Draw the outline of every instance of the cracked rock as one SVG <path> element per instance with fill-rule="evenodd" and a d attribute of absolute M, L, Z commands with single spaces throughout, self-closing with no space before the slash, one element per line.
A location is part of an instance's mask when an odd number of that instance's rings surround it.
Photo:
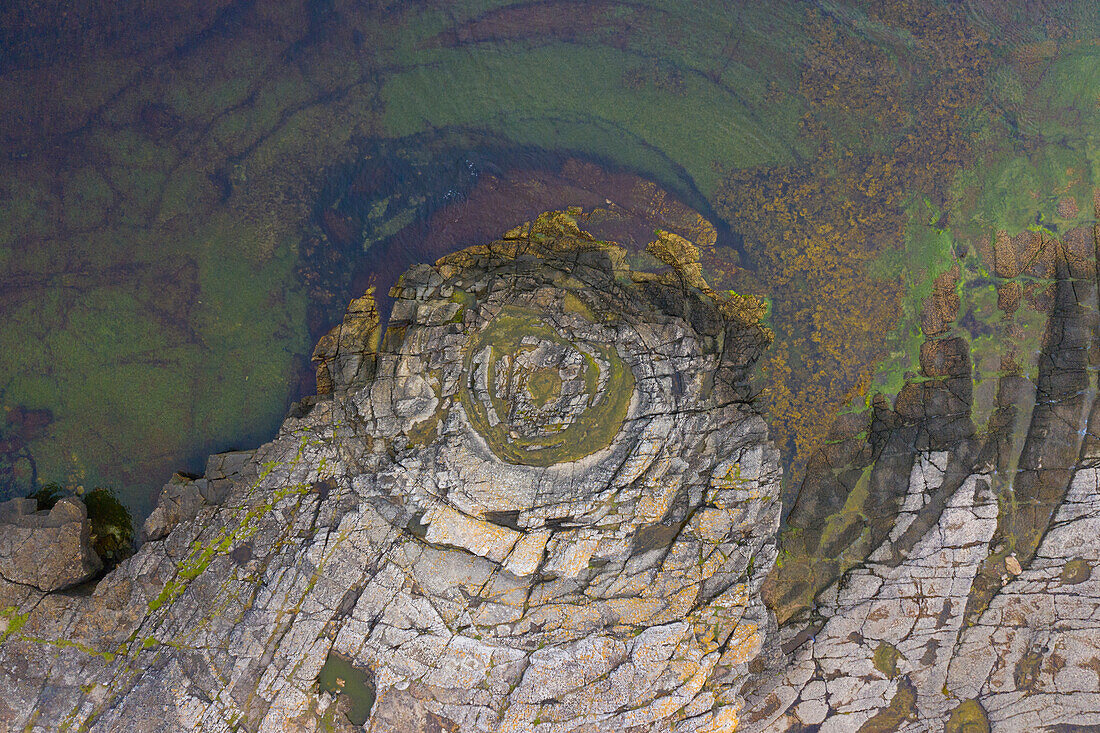
<path fill-rule="evenodd" d="M 393 291 L 394 313 L 384 334 L 368 294 L 315 351 L 321 394 L 294 409 L 275 440 L 254 452 L 213 459 L 205 477 L 211 494 L 182 479 L 166 489 L 142 548 L 81 597 L 56 596 L 9 584 L 0 590 L 16 624 L 0 646 L 0 721 L 15 729 L 48 730 L 63 724 L 93 730 L 325 730 L 592 733 L 607 730 L 715 733 L 733 730 L 744 703 L 740 692 L 758 655 L 777 643 L 774 618 L 761 602 L 760 587 L 773 562 L 780 509 L 778 456 L 751 401 L 747 372 L 769 339 L 748 299 L 714 293 L 697 274 L 686 242 L 656 248 L 672 271 L 658 275 L 630 271 L 622 250 L 587 236 L 567 214 L 551 214 L 509 232 L 502 240 L 408 270 Z"/>
<path fill-rule="evenodd" d="M 90 543 L 90 527 L 85 506 L 79 499 L 68 497 L 59 500 L 51 510 L 36 511 L 36 502 L 32 499 L 12 499 L 0 505 L 0 578 L 11 583 L 28 586 L 47 592 L 65 589 L 79 584 L 93 577 L 104 566 Z"/>

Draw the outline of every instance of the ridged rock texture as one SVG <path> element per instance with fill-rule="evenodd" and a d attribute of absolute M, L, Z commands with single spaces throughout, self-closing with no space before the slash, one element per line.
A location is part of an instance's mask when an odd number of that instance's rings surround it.
<path fill-rule="evenodd" d="M 384 335 L 369 293 L 316 348 L 319 395 L 295 406 L 276 439 L 249 454 L 215 458 L 199 482 L 176 476 L 138 552 L 84 593 L 50 594 L 10 582 L 1 589 L 6 627 L 0 653 L 0 719 L 12 730 L 297 730 L 590 732 L 615 730 L 714 733 L 735 728 L 755 659 L 778 646 L 776 623 L 761 600 L 761 585 L 774 563 L 780 510 L 778 457 L 752 404 L 747 372 L 768 342 L 758 302 L 709 290 L 693 264 L 691 243 L 663 232 L 650 251 L 669 266 L 662 275 L 632 272 L 621 249 L 586 236 L 569 215 L 557 213 L 510 231 L 503 239 L 408 271 L 394 290 L 395 303 Z"/>
<path fill-rule="evenodd" d="M 781 652 L 767 658 L 770 665 L 743 690 L 747 700 L 739 730 L 835 733 L 901 731 L 1086 733 L 1100 730 L 1100 474 L 1100 409 L 1096 379 L 1100 358 L 1095 248 L 1100 234 L 1092 227 L 1070 230 L 1061 241 L 1028 234 L 1037 260 L 1049 267 L 1048 318 L 1033 380 L 1007 359 L 984 403 L 972 389 L 972 355 L 966 340 L 952 327 L 959 305 L 951 283 L 925 306 L 940 315 L 925 320 L 919 377 L 909 380 L 892 405 L 879 397 L 867 414 L 850 415 L 812 465 L 787 521 L 780 558 L 765 585 L 765 595 L 780 624 Z M 1006 316 L 997 328 L 1014 327 Z"/>
<path fill-rule="evenodd" d="M 0 504 L 0 578 L 9 583 L 27 585 L 45 592 L 69 588 L 90 579 L 103 566 L 90 541 L 90 527 L 85 506 L 82 502 L 68 498 L 60 500 L 48 511 L 37 511 L 37 500 L 32 499 L 13 499 Z"/>
<path fill-rule="evenodd" d="M 369 292 L 315 348 L 318 394 L 293 407 L 276 440 L 257 449 L 211 456 L 204 477 L 173 476 L 143 529 L 144 546 L 103 578 L 65 589 L 93 572 L 59 551 L 41 568 L 32 561 L 59 526 L 87 534 L 83 515 L 50 519 L 27 499 L 5 505 L 9 549 L 0 551 L 0 691 L 0 720 L 11 730 L 120 730 L 628 733 L 1089 732 L 1100 728 L 1100 403 L 1097 399 L 1100 333 L 1093 232 L 1079 229 L 1043 244 L 1049 275 L 1046 330 L 1032 375 L 1007 358 L 995 381 L 974 387 L 972 350 L 959 328 L 953 279 L 944 277 L 927 305 L 919 368 L 892 401 L 881 395 L 837 420 L 830 439 L 813 458 L 780 534 L 779 458 L 752 403 L 750 370 L 770 339 L 761 302 L 708 287 L 690 241 L 663 231 L 647 249 L 660 274 L 632 271 L 626 251 L 582 232 L 575 212 L 545 214 L 493 241 L 409 270 L 393 291 L 393 310 L 386 328 Z"/>

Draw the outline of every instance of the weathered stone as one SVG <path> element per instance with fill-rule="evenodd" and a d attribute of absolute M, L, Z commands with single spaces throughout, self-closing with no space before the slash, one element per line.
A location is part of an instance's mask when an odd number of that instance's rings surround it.
<path fill-rule="evenodd" d="M 197 482 L 177 473 L 169 483 L 163 487 L 157 505 L 143 523 L 140 535 L 141 542 L 161 540 L 180 522 L 194 519 L 205 502 Z"/>
<path fill-rule="evenodd" d="M 143 548 L 84 595 L 43 593 L 32 586 L 0 581 L 3 638 L 0 647 L 0 720 L 14 728 L 51 729 L 66 721 L 95 730 L 337 730 L 408 731 L 711 733 L 774 731 L 1078 730 L 1100 725 L 1099 573 L 1100 404 L 1089 380 L 1100 350 L 1095 286 L 1076 249 L 1053 260 L 1052 314 L 1034 386 L 1009 360 L 995 390 L 972 391 L 967 340 L 957 335 L 949 272 L 931 306 L 920 368 L 892 403 L 882 395 L 840 421 L 811 462 L 788 523 L 782 567 L 776 563 L 778 459 L 753 408 L 748 369 L 768 340 L 751 302 L 734 302 L 709 289 L 693 265 L 694 245 L 663 235 L 650 250 L 672 268 L 659 276 L 630 271 L 619 249 L 588 237 L 569 215 L 555 213 L 517 228 L 501 239 L 410 270 L 392 292 L 397 304 L 383 336 L 369 295 L 316 351 L 329 384 L 291 411 L 277 439 L 255 451 L 212 456 L 203 479 L 177 479 L 165 489 Z M 0 506 L 0 521 L 19 524 L 35 507 L 23 500 Z M 774 612 L 761 601 L 768 570 Z"/>
<path fill-rule="evenodd" d="M 967 379 L 968 359 L 962 342 L 952 336 L 927 342 L 920 357 L 926 380 L 899 395 L 895 412 L 877 398 L 868 442 L 882 446 L 871 457 L 866 495 L 846 498 L 850 512 L 873 529 L 844 534 L 844 513 L 813 519 L 811 495 L 790 516 L 805 525 L 784 545 L 801 550 L 834 573 L 794 612 L 781 617 L 779 633 L 768 638 L 779 647 L 761 652 L 757 674 L 745 688 L 744 731 L 1020 731 L 1070 731 L 1100 725 L 1100 652 L 1097 617 L 1100 599 L 1092 569 L 1100 560 L 1100 474 L 1093 456 L 1100 415 L 1095 391 L 1088 386 L 1100 341 L 1095 274 L 1069 254 L 1052 259 L 1051 268 L 1058 281 L 1034 387 L 1012 367 L 1001 378 L 984 435 L 974 428 L 952 429 L 951 413 L 970 423 L 969 391 L 957 381 Z M 814 556 L 832 535 L 834 548 L 866 552 L 846 568 L 831 555 Z M 797 574 L 799 563 L 786 559 L 787 589 L 809 584 Z M 883 462 L 908 451 L 911 458 L 882 470 Z M 896 510 L 875 496 L 897 496 Z M 878 515 L 883 538 L 872 534 Z M 908 478 L 897 475 L 907 463 Z"/>
<path fill-rule="evenodd" d="M 11 583 L 26 585 L 46 592 L 60 590 L 77 585 L 93 577 L 102 567 L 102 563 L 92 547 L 90 540 L 90 528 L 84 504 L 77 499 L 68 497 L 59 500 L 50 510 L 37 511 L 34 499 L 13 499 L 0 505 L 0 578 Z"/>
<path fill-rule="evenodd" d="M 776 626 L 760 597 L 760 586 L 775 557 L 780 469 L 763 421 L 750 406 L 749 368 L 769 339 L 745 303 L 730 303 L 699 280 L 631 273 L 620 250 L 587 236 L 569 216 L 555 213 L 509 233 L 507 239 L 413 268 L 400 281 L 387 335 L 379 340 L 372 301 L 356 301 L 343 325 L 317 347 L 329 396 L 291 413 L 277 438 L 254 453 L 213 457 L 202 482 L 229 487 L 217 506 L 191 481 L 167 486 L 142 548 L 84 597 L 35 596 L 17 604 L 23 625 L 0 645 L 0 714 L 10 727 L 54 728 L 64 719 L 94 730 L 327 729 L 363 708 L 363 700 L 345 702 L 338 680 L 318 687 L 326 659 L 339 659 L 368 678 L 373 699 L 365 727 L 373 731 L 524 731 L 554 733 L 624 730 L 685 733 L 730 731 L 744 702 L 738 693 Z M 40 640 L 66 640 L 61 657 Z"/>

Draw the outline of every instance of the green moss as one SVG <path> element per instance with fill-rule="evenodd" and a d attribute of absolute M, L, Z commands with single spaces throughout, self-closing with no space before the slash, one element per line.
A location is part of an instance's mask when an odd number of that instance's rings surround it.
<path fill-rule="evenodd" d="M 467 377 L 460 391 L 460 400 L 472 424 L 501 459 L 524 465 L 546 466 L 578 459 L 608 446 L 622 427 L 634 388 L 634 378 L 629 366 L 624 363 L 613 346 L 587 343 L 586 347 L 596 351 L 609 367 L 604 392 L 597 394 L 600 372 L 595 360 L 587 354 L 584 376 L 589 406 L 571 425 L 561 427 L 555 434 L 530 438 L 511 435 L 505 420 L 491 425 L 487 407 L 476 398 L 472 385 L 475 375 L 473 360 L 476 355 L 489 350 L 488 385 L 496 384 L 497 365 L 504 356 L 513 357 L 532 347 L 522 343 L 524 337 L 531 336 L 572 347 L 561 335 L 544 323 L 536 313 L 514 306 L 503 308 L 496 318 L 474 337 L 468 349 L 465 365 Z M 490 389 L 492 407 L 498 415 L 508 415 L 512 406 Z"/>
<path fill-rule="evenodd" d="M 149 612 L 154 612 L 164 605 L 173 601 L 181 595 L 185 587 L 184 584 L 173 579 L 168 581 L 157 597 L 149 602 L 148 606 Z"/>
<path fill-rule="evenodd" d="M 0 611 L 0 623 L 3 625 L 3 629 L 0 633 L 0 644 L 13 634 L 17 633 L 22 629 L 29 617 L 29 613 L 20 613 L 18 607 L 14 606 L 10 606 Z"/>
<path fill-rule="evenodd" d="M 961 702 L 951 713 L 945 727 L 945 733 L 990 733 L 991 728 L 986 711 L 979 701 L 974 698 Z"/>
<path fill-rule="evenodd" d="M 235 523 L 231 521 L 207 543 L 195 542 L 188 556 L 177 568 L 176 576 L 168 581 L 156 598 L 149 602 L 148 609 L 152 612 L 176 600 L 184 591 L 190 582 L 204 573 L 217 556 L 226 554 L 252 536 L 259 528 L 258 520 L 270 512 L 282 501 L 290 497 L 300 497 L 310 491 L 311 485 L 297 482 L 264 495 L 264 500 L 246 509 L 242 507 L 238 508 Z M 307 447 L 313 445 L 307 435 L 300 441 L 295 458 L 286 464 L 277 462 L 265 467 L 264 477 L 282 465 L 295 465 L 302 460 Z M 258 481 L 249 488 L 254 491 L 258 485 Z"/>
<path fill-rule="evenodd" d="M 134 526 L 130 513 L 110 489 L 96 488 L 84 497 L 91 529 L 91 543 L 96 552 L 108 567 L 112 567 L 133 553 L 134 545 Z"/>
<path fill-rule="evenodd" d="M 472 294 L 460 288 L 455 288 L 450 298 L 451 301 L 460 305 L 464 310 L 476 307 L 477 301 L 476 297 Z"/>
<path fill-rule="evenodd" d="M 74 649 L 91 656 L 100 657 L 104 662 L 109 663 L 113 661 L 117 656 L 117 652 L 107 651 L 101 651 L 85 644 L 68 639 L 49 639 L 22 634 L 20 634 L 19 639 L 24 642 L 42 644 L 56 647 L 62 649 Z M 12 633 L 9 627 L 9 633 Z"/>
<path fill-rule="evenodd" d="M 567 291 L 564 296 L 563 301 L 563 310 L 567 313 L 576 314 L 589 321 L 594 322 L 598 320 L 594 312 L 573 292 Z M 566 285 L 568 286 L 575 287 L 583 287 L 583 284 L 573 278 L 568 278 L 575 281 Z"/>

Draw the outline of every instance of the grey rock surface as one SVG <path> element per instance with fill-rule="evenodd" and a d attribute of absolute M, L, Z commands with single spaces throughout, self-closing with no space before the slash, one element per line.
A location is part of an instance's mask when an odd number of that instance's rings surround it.
<path fill-rule="evenodd" d="M 67 498 L 60 499 L 51 510 L 37 511 L 35 499 L 12 499 L 0 505 L 0 579 L 9 583 L 21 585 L 46 592 L 66 589 L 88 580 L 104 566 L 90 543 L 90 527 L 85 506 L 79 499 Z"/>
<path fill-rule="evenodd" d="M 747 700 L 739 730 L 796 732 L 985 731 L 1064 733 L 1100 730 L 1100 589 L 1094 576 L 1100 560 L 1100 476 L 1097 469 L 1100 404 L 1095 387 L 1100 350 L 1096 271 L 1089 240 L 1079 253 L 1063 246 L 1054 261 L 1049 318 L 1033 377 L 1008 363 L 997 380 L 995 404 L 979 405 L 971 390 L 971 361 L 967 340 L 942 330 L 926 339 L 921 351 L 922 377 L 905 385 L 892 407 L 876 400 L 863 436 L 857 419 L 850 435 L 822 451 L 819 475 L 845 475 L 845 462 L 859 461 L 846 492 L 822 491 L 841 482 L 807 481 L 788 520 L 782 558 L 764 586 L 781 628 L 760 658 L 764 667 L 744 690 Z M 990 417 L 982 430 L 974 419 L 984 411 Z"/>
<path fill-rule="evenodd" d="M 850 414 L 813 465 L 779 541 L 779 458 L 753 405 L 748 372 L 769 338 L 751 301 L 715 293 L 702 281 L 689 243 L 663 234 L 649 251 L 671 266 L 663 275 L 632 272 L 619 249 L 586 236 L 569 216 L 554 213 L 511 231 L 503 239 L 409 270 L 392 293 L 396 303 L 384 333 L 371 293 L 352 302 L 343 321 L 316 345 L 318 394 L 294 406 L 275 440 L 255 450 L 211 456 L 203 478 L 174 477 L 144 528 L 145 544 L 86 594 L 48 592 L 3 573 L 0 593 L 0 721 L 13 730 L 119 730 L 623 733 L 1088 731 L 1100 728 L 1100 410 L 1094 383 L 1100 350 L 1095 272 L 1062 264 L 1035 379 L 1005 370 L 984 426 L 975 425 L 967 341 L 940 328 L 920 349 L 921 376 L 906 384 L 892 405 L 877 397 L 866 414 Z M 0 504 L 0 524 L 45 523 L 29 500 Z"/>
<path fill-rule="evenodd" d="M 746 371 L 768 341 L 765 329 L 738 315 L 739 303 L 705 291 L 675 267 L 663 277 L 629 271 L 620 250 L 585 236 L 568 217 L 556 214 L 511 232 L 501 241 L 408 271 L 394 291 L 396 306 L 384 336 L 369 297 L 354 302 L 344 322 L 317 347 L 320 395 L 293 410 L 276 439 L 252 454 L 213 458 L 204 481 L 228 487 L 207 497 L 192 482 L 178 481 L 165 491 L 144 545 L 82 597 L 50 594 L 10 583 L 0 587 L 6 627 L 0 651 L 0 719 L 11 729 L 275 731 L 359 729 L 375 731 L 725 731 L 735 724 L 751 665 L 776 631 L 759 589 L 775 558 L 780 469 L 763 421 L 750 405 Z M 357 705 L 370 713 L 351 723 Z"/>

